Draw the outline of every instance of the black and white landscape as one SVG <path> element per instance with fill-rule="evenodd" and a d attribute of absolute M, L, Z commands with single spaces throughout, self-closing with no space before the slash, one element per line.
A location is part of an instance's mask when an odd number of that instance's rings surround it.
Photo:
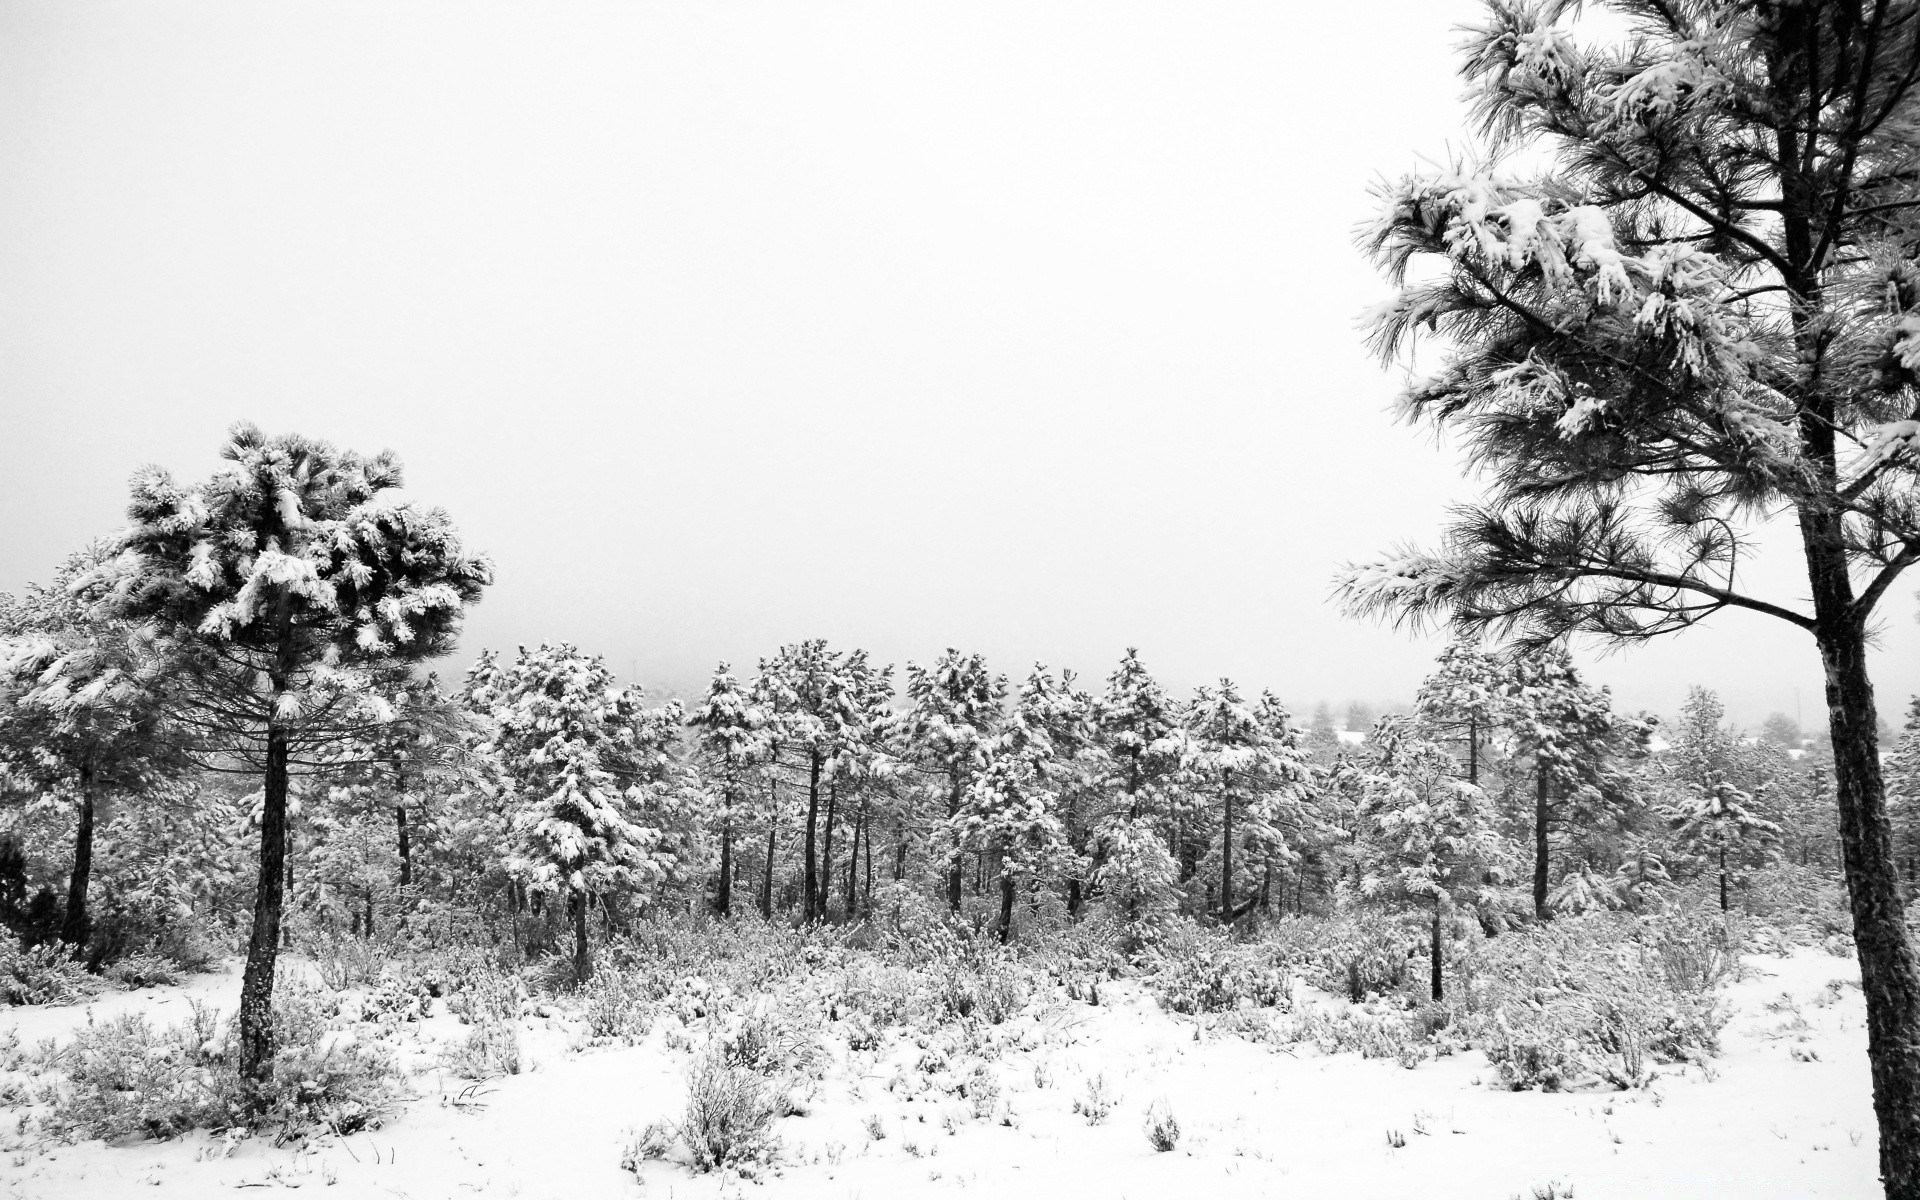
<path fill-rule="evenodd" d="M 1920 621 L 1920 0 L 1370 0 L 1355 5 L 610 3 L 0 0 L 0 1140 L 0 1200 L 68 1200 L 306 1187 L 345 1197 L 1424 1197 L 1493 1200 L 1920 1197 Z"/>

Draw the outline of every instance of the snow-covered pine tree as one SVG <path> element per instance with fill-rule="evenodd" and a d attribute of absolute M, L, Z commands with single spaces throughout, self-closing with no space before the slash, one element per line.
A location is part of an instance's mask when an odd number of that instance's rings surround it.
<path fill-rule="evenodd" d="M 1683 847 L 1707 853 L 1715 861 L 1718 877 L 1718 897 L 1722 913 L 1729 910 L 1729 853 L 1735 848 L 1762 847 L 1779 837 L 1780 826 L 1758 815 L 1754 799 L 1717 772 L 1709 772 L 1696 793 L 1682 798 L 1668 814 Z"/>
<path fill-rule="evenodd" d="M 1433 669 L 1423 680 L 1416 694 L 1415 715 L 1424 736 L 1443 742 L 1458 742 L 1462 748 L 1468 783 L 1480 784 L 1483 755 L 1502 718 L 1501 691 L 1506 669 L 1500 659 L 1482 649 L 1476 641 L 1457 639 L 1444 648 Z"/>
<path fill-rule="evenodd" d="M 362 933 L 372 936 L 378 928 L 377 910 L 388 901 L 405 907 L 412 903 L 420 838 L 432 830 L 436 814 L 431 808 L 441 798 L 465 786 L 473 767 L 468 748 L 473 741 L 473 717 L 462 705 L 441 692 L 437 677 L 403 669 L 375 674 L 368 697 L 385 718 L 315 751 L 315 773 L 327 782 L 312 820 L 326 826 L 322 856 L 313 865 L 321 874 L 309 883 L 334 886 L 326 905 Z M 350 891 L 358 906 L 342 899 Z"/>
<path fill-rule="evenodd" d="M 1439 745 L 1418 737 L 1403 718 L 1389 717 L 1376 724 L 1361 784 L 1360 835 L 1354 844 L 1361 896 L 1369 902 L 1429 909 L 1431 996 L 1437 1001 L 1443 998 L 1443 927 L 1445 915 L 1460 908 L 1480 909 L 1495 905 L 1507 857 L 1506 844 L 1496 829 L 1494 809 L 1480 788 L 1459 778 L 1455 758 Z"/>
<path fill-rule="evenodd" d="M 1579 630 L 1626 642 L 1680 631 L 1730 606 L 1766 615 L 1805 633 L 1825 675 L 1842 848 L 1862 968 L 1883 1182 L 1892 1200 L 1920 1200 L 1920 964 L 1908 937 L 1878 755 L 1879 723 L 1866 654 L 1876 606 L 1920 556 L 1920 219 L 1920 174 L 1912 167 L 1920 120 L 1920 5 L 1913 0 L 1615 0 L 1604 7 L 1553 0 L 1492 0 L 1463 51 L 1480 127 L 1492 136 L 1483 164 L 1415 174 L 1384 188 L 1382 216 L 1365 241 L 1399 293 L 1374 313 L 1376 346 L 1393 356 L 1423 327 L 1443 346 L 1439 370 L 1407 390 L 1406 411 L 1459 435 L 1491 494 L 1455 512 L 1437 553 L 1402 553 L 1347 572 L 1342 583 L 1355 609 L 1479 628 L 1505 625 L 1541 641 Z M 1756 591 L 1757 523 L 1790 517 L 1806 584 L 1770 598 Z"/>
<path fill-rule="evenodd" d="M 1090 832 L 1087 818 L 1105 769 L 1094 731 L 1092 697 L 1074 687 L 1074 672 L 1064 669 L 1057 678 L 1044 664 L 1036 663 L 1020 686 L 1001 740 L 1004 752 L 1024 755 L 1044 781 L 1048 792 L 1054 799 L 1063 842 L 1056 862 L 1065 878 L 1067 913 L 1077 917 L 1084 901 L 1088 870 L 1087 840 Z"/>
<path fill-rule="evenodd" d="M 1532 810 L 1533 871 L 1532 894 L 1536 918 L 1545 919 L 1550 915 L 1552 840 L 1555 829 L 1586 829 L 1602 823 L 1618 824 L 1642 802 L 1633 775 L 1622 768 L 1624 762 L 1643 757 L 1652 724 L 1615 713 L 1607 689 L 1590 687 L 1580 678 L 1564 646 L 1552 645 L 1518 653 L 1501 675 L 1498 705 L 1513 756 L 1532 764 L 1534 799 Z"/>
<path fill-rule="evenodd" d="M 849 857 L 857 857 L 859 832 L 875 790 L 895 773 L 897 765 L 885 745 L 891 727 L 892 666 L 874 667 L 866 650 L 849 651 L 832 677 L 832 686 L 823 715 L 828 731 L 828 758 L 825 771 L 828 788 L 817 892 L 813 908 L 818 919 L 828 919 L 831 887 L 835 876 L 834 835 L 843 800 L 854 815 L 854 838 Z M 844 914 L 851 919 L 853 888 L 847 884 Z"/>
<path fill-rule="evenodd" d="M 823 918 L 823 870 L 819 859 L 823 780 L 832 786 L 829 767 L 846 748 L 850 729 L 845 719 L 849 698 L 858 694 L 860 685 L 848 673 L 848 655 L 830 650 L 824 639 L 812 639 L 782 647 L 771 660 L 763 661 L 756 695 L 764 699 L 770 745 L 779 754 L 792 755 L 796 766 L 804 762 L 807 781 L 807 804 L 803 840 L 802 893 L 803 920 L 810 923 Z M 771 908 L 773 831 L 770 826 L 766 905 Z"/>
<path fill-rule="evenodd" d="M 1124 901 L 1130 918 L 1169 903 L 1178 871 L 1166 842 L 1185 769 L 1185 732 L 1173 705 L 1141 662 L 1136 649 L 1130 647 L 1108 680 L 1106 692 L 1095 707 L 1095 732 L 1108 767 L 1103 796 L 1104 813 L 1095 824 L 1094 885 Z"/>
<path fill-rule="evenodd" d="M 1322 817 L 1315 769 L 1302 746 L 1302 739 L 1285 704 L 1270 690 L 1263 690 L 1255 706 L 1255 714 L 1264 731 L 1276 767 L 1242 819 L 1244 844 L 1261 859 L 1261 880 L 1256 899 L 1264 912 L 1271 910 L 1275 866 L 1286 862 L 1303 881 L 1310 855 L 1323 860 L 1334 835 Z"/>
<path fill-rule="evenodd" d="M 728 663 L 721 662 L 711 678 L 706 697 L 686 719 L 696 731 L 694 743 L 695 760 L 707 793 L 711 796 L 721 845 L 713 907 L 720 916 L 731 915 L 733 879 L 735 871 L 734 842 L 739 825 L 759 791 L 759 767 L 765 755 L 764 715 L 730 671 Z"/>
<path fill-rule="evenodd" d="M 69 946 L 84 948 L 91 932 L 88 902 L 96 824 L 102 806 L 114 801 L 136 803 L 182 780 L 189 768 L 187 728 L 170 717 L 166 661 L 139 637 L 136 626 L 98 612 L 75 591 L 106 557 L 107 549 L 99 544 L 69 558 L 49 586 L 31 586 L 19 597 L 0 597 L 5 614 L 0 616 L 0 789 L 24 793 L 34 801 L 73 812 L 73 853 L 60 936 Z"/>
<path fill-rule="evenodd" d="M 510 664 L 488 650 L 468 672 L 463 701 L 494 724 L 493 748 L 514 786 L 509 820 L 514 842 L 509 868 L 534 892 L 562 900 L 573 926 L 575 977 L 584 981 L 593 972 L 587 922 L 590 904 L 624 893 L 644 893 L 664 881 L 676 863 L 664 821 L 643 821 L 645 807 L 671 803 L 648 796 L 660 781 L 656 730 L 650 728 L 639 688 L 619 686 L 601 660 L 564 643 L 544 643 L 533 650 L 521 647 Z"/>
<path fill-rule="evenodd" d="M 990 672 L 983 657 L 949 648 L 929 667 L 907 664 L 906 706 L 893 725 L 904 758 L 943 784 L 946 822 L 951 825 L 959 816 L 967 789 L 984 766 L 1005 718 L 1005 700 L 1010 686 L 1005 676 Z M 950 912 L 959 913 L 962 899 L 963 869 L 959 847 L 949 841 L 945 866 L 947 901 Z"/>
<path fill-rule="evenodd" d="M 435 657 L 451 650 L 465 612 L 491 580 L 491 564 L 463 548 L 445 512 L 400 501 L 401 465 L 390 452 L 366 457 L 297 435 L 266 436 L 249 424 L 234 426 L 222 453 L 233 465 L 203 483 L 183 486 L 158 467 L 145 468 L 133 477 L 129 527 L 117 540 L 115 557 L 93 575 L 88 593 L 105 619 L 136 623 L 170 661 L 176 717 L 194 727 L 203 746 L 261 774 L 260 872 L 238 1016 L 242 1072 L 253 1079 L 266 1072 L 272 1054 L 271 997 L 281 932 L 290 768 L 302 754 L 380 721 L 381 712 L 366 702 L 369 673 Z"/>
<path fill-rule="evenodd" d="M 1004 945 L 1011 940 L 1015 897 L 1019 881 L 1049 873 L 1065 849 L 1064 831 L 1055 813 L 1057 798 L 1048 786 L 1042 743 L 1030 742 L 1020 749 L 995 747 L 988 750 L 986 764 L 975 773 L 952 820 L 951 842 L 997 862 L 996 881 L 999 903 L 995 934 Z"/>
<path fill-rule="evenodd" d="M 1221 679 L 1217 687 L 1201 687 L 1187 709 L 1190 756 L 1188 768 L 1196 792 L 1208 798 L 1217 814 L 1220 831 L 1219 901 L 1214 916 L 1229 926 L 1250 912 L 1260 897 L 1256 889 L 1243 904 L 1237 901 L 1236 871 L 1248 871 L 1247 855 L 1236 860 L 1236 849 L 1257 847 L 1266 852 L 1285 845 L 1278 832 L 1282 806 L 1297 808 L 1310 776 L 1304 757 L 1284 737 L 1288 714 L 1269 693 L 1253 706 L 1244 702 L 1232 680 Z"/>

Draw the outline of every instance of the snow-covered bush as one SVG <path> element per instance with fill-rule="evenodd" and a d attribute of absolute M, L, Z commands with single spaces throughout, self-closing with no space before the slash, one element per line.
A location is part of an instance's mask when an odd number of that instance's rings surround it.
<path fill-rule="evenodd" d="M 1207 939 L 1180 952 L 1155 954 L 1155 969 L 1144 981 L 1163 1007 L 1179 1014 L 1211 1013 L 1246 1007 L 1285 1007 L 1290 997 L 1288 974 L 1262 947 L 1233 945 L 1224 939 Z"/>
<path fill-rule="evenodd" d="M 10 938 L 0 937 L 0 998 L 10 1005 L 53 1004 L 73 1002 L 96 993 L 101 985 L 71 954 L 65 944 L 50 942 L 23 949 Z"/>
<path fill-rule="evenodd" d="M 775 1087 L 762 1075 L 746 1067 L 729 1062 L 720 1054 L 707 1054 L 696 1060 L 687 1076 L 688 1099 L 686 1113 L 677 1130 L 691 1157 L 694 1168 L 702 1173 L 725 1168 L 749 1176 L 776 1160 L 780 1145 L 773 1132 L 779 1098 Z"/>
<path fill-rule="evenodd" d="M 645 1037 L 652 1026 L 654 1017 L 653 1008 L 647 997 L 643 979 L 634 974 L 615 969 L 603 969 L 588 980 L 580 989 L 581 1011 L 587 1023 L 589 1035 L 597 1042 L 616 1042 L 632 1044 Z"/>
<path fill-rule="evenodd" d="M 1157 1152 L 1166 1153 L 1176 1149 L 1181 1135 L 1181 1128 L 1166 1100 L 1158 1099 L 1150 1104 L 1145 1119 L 1144 1130 L 1149 1142 Z"/>
<path fill-rule="evenodd" d="M 380 980 L 385 965 L 394 952 L 391 944 L 381 939 L 360 936 L 322 927 L 311 930 L 301 939 L 306 945 L 320 979 L 328 987 L 336 991 L 373 984 Z"/>
<path fill-rule="evenodd" d="M 641 1165 L 646 1162 L 664 1159 L 671 1150 L 675 1139 L 675 1131 L 670 1122 L 656 1120 L 637 1130 L 632 1131 L 622 1154 L 621 1169 L 637 1174 Z"/>
<path fill-rule="evenodd" d="M 1657 1063 L 1700 1060 L 1716 1052 L 1727 1014 L 1713 990 L 1727 971 L 1712 955 L 1714 934 L 1687 927 L 1683 918 L 1637 919 L 1616 914 L 1595 914 L 1534 927 L 1481 943 L 1465 966 L 1468 982 L 1454 1015 L 1466 1039 L 1482 1049 L 1509 1088 L 1556 1090 L 1588 1079 L 1624 1087 L 1644 1086 Z"/>
<path fill-rule="evenodd" d="M 713 1050 L 719 1060 L 769 1078 L 798 1077 L 817 1079 L 824 1073 L 828 1060 L 822 1040 L 819 1016 L 803 1003 L 789 997 L 781 997 L 772 1002 L 761 1001 L 728 1014 L 715 1036 Z"/>
<path fill-rule="evenodd" d="M 102 975 L 110 982 L 127 989 L 138 989 L 147 987 L 171 985 L 179 982 L 182 972 L 176 963 L 161 955 L 150 952 L 138 952 L 121 958 L 105 967 Z"/>
<path fill-rule="evenodd" d="M 1299 973 L 1308 983 L 1358 1003 L 1370 996 L 1400 991 L 1416 971 L 1410 956 L 1417 951 L 1420 937 L 1396 920 L 1348 914 L 1327 918 L 1301 917 L 1279 920 L 1263 931 L 1261 944 L 1278 970 Z"/>
<path fill-rule="evenodd" d="M 237 1076 L 224 1064 L 220 1039 L 212 1029 L 192 1024 L 155 1029 L 143 1013 L 131 1012 L 102 1023 L 91 1020 L 76 1031 L 72 1043 L 59 1055 L 63 1074 L 47 1124 L 55 1132 L 78 1139 L 169 1138 L 195 1128 L 222 1128 L 238 1123 L 242 1116 Z"/>
<path fill-rule="evenodd" d="M 1097 1125 L 1105 1122 L 1121 1099 L 1113 1090 L 1104 1072 L 1089 1077 L 1081 1095 L 1072 1101 L 1073 1113 L 1082 1117 L 1088 1125 Z"/>
<path fill-rule="evenodd" d="M 275 1051 L 266 1079 L 243 1081 L 233 1040 L 210 1009 L 195 1006 L 187 1023 L 156 1029 L 139 1013 L 128 1013 L 105 1023 L 89 1021 L 57 1058 L 61 1073 L 48 1126 L 70 1138 L 172 1137 L 195 1128 L 223 1129 L 243 1125 L 277 1130 L 282 1139 L 317 1126 L 341 1134 L 378 1126 L 399 1099 L 404 1086 L 398 1066 L 381 1047 L 328 1033 L 326 997 L 298 989 L 286 989 L 272 1008 Z"/>
<path fill-rule="evenodd" d="M 481 1080 L 520 1073 L 523 1065 L 521 1048 L 516 1027 L 506 1020 L 483 1019 L 474 1024 L 468 1033 L 443 1051 L 443 1062 L 452 1073 L 464 1079 Z"/>

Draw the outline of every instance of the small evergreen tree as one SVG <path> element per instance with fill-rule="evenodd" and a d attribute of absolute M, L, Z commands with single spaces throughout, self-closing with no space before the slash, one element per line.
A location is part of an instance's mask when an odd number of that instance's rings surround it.
<path fill-rule="evenodd" d="M 1006 677 L 990 672 L 983 657 L 949 648 L 929 667 L 907 666 L 906 707 L 894 725 L 905 757 L 944 784 L 946 822 L 958 819 L 966 793 L 978 771 L 984 767 L 1005 717 L 1004 704 L 1009 689 Z M 949 842 L 946 871 L 948 909 L 957 914 L 962 900 L 963 869 L 958 846 Z"/>
<path fill-rule="evenodd" d="M 1429 909 L 1431 996 L 1437 1001 L 1443 998 L 1443 922 L 1447 914 L 1461 907 L 1481 909 L 1495 905 L 1506 859 L 1506 845 L 1497 832 L 1493 810 L 1482 790 L 1458 777 L 1456 760 L 1439 745 L 1416 736 L 1400 718 L 1389 718 L 1376 725 L 1371 759 L 1364 771 L 1359 808 L 1361 831 L 1355 845 L 1361 897 L 1376 903 Z"/>
<path fill-rule="evenodd" d="M 6 613 L 0 616 L 0 784 L 74 812 L 73 854 L 60 937 L 75 948 L 85 947 L 91 930 L 88 905 L 96 824 L 101 806 L 110 799 L 136 802 L 181 780 L 189 766 L 185 727 L 170 718 L 165 661 L 137 638 L 135 626 L 95 611 L 74 589 L 101 566 L 105 547 L 95 547 L 69 558 L 49 587 L 30 587 L 21 598 L 3 597 Z"/>
<path fill-rule="evenodd" d="M 645 894 L 665 881 L 678 860 L 669 839 L 678 797 L 662 785 L 660 725 L 680 723 L 677 705 L 650 722 L 638 688 L 618 686 L 600 658 L 584 654 L 571 645 L 544 643 L 534 650 L 520 647 L 513 662 L 504 665 L 490 650 L 469 670 L 464 696 L 466 704 L 495 724 L 493 747 L 514 785 L 509 821 L 515 845 L 509 867 L 534 893 L 563 900 L 573 928 L 575 978 L 587 980 L 593 968 L 587 922 L 589 906 L 623 893 Z"/>
<path fill-rule="evenodd" d="M 1734 848 L 1763 846 L 1779 836 L 1780 829 L 1778 825 L 1758 815 L 1752 798 L 1716 772 L 1710 772 L 1695 795 L 1685 798 L 1673 808 L 1670 817 L 1682 845 L 1690 849 L 1703 850 L 1714 858 L 1717 868 L 1719 906 L 1724 913 L 1729 907 L 1729 854 Z"/>

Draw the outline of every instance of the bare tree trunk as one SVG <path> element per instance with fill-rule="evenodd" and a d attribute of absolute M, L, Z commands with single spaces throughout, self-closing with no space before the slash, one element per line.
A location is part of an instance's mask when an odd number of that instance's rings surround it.
<path fill-rule="evenodd" d="M 732 811 L 730 807 L 722 817 L 720 862 L 715 906 L 719 915 L 725 917 L 731 914 L 731 895 L 733 876 L 733 838 Z"/>
<path fill-rule="evenodd" d="M 273 1050 L 271 1003 L 280 938 L 287 869 L 287 800 L 289 781 L 289 744 L 286 730 L 274 722 L 268 726 L 261 821 L 261 844 L 253 923 L 244 970 L 238 1015 L 241 1075 L 251 1081 L 264 1081 L 271 1066 Z"/>
<path fill-rule="evenodd" d="M 763 919 L 771 921 L 778 809 L 777 796 L 777 782 L 769 774 L 769 797 L 767 844 L 764 868 L 764 879 L 761 900 L 761 910 Z"/>
<path fill-rule="evenodd" d="M 1431 957 L 1431 999 L 1437 1002 L 1443 999 L 1442 959 L 1442 925 L 1440 896 L 1436 895 L 1434 899 L 1434 908 L 1432 916 L 1430 953 Z"/>
<path fill-rule="evenodd" d="M 835 779 L 829 783 L 825 824 L 818 883 L 818 898 L 814 907 L 817 919 L 823 921 L 828 920 L 830 893 L 833 870 L 833 838 L 837 809 L 838 783 Z"/>
<path fill-rule="evenodd" d="M 1549 847 L 1548 829 L 1550 810 L 1549 798 L 1550 792 L 1548 775 L 1543 765 L 1536 764 L 1536 797 L 1534 827 L 1533 903 L 1536 918 L 1543 921 L 1551 918 L 1547 901 L 1548 891 Z"/>
<path fill-rule="evenodd" d="M 1223 774 L 1222 787 L 1223 809 L 1222 856 L 1220 892 L 1220 910 L 1223 920 L 1231 923 L 1234 911 L 1232 849 L 1233 851 L 1232 796 L 1227 776 Z"/>
<path fill-rule="evenodd" d="M 999 878 L 1000 906 L 997 930 L 999 942 L 1004 945 L 1010 942 L 1015 893 L 1015 881 L 1011 872 L 1004 870 L 1004 864 Z"/>
<path fill-rule="evenodd" d="M 574 969 L 576 981 L 584 983 L 592 976 L 593 965 L 588 935 L 587 913 L 588 897 L 582 894 L 570 897 L 575 946 L 574 951 Z"/>
<path fill-rule="evenodd" d="M 92 863 L 95 820 L 95 801 L 91 768 L 83 767 L 80 773 L 80 801 L 72 871 L 70 876 L 66 908 L 59 937 L 62 941 L 73 947 L 84 947 L 90 935 L 91 925 L 87 909 L 87 899 Z"/>
<path fill-rule="evenodd" d="M 955 850 L 950 865 L 947 882 L 948 902 L 950 911 L 957 914 L 962 908 L 963 866 L 960 853 Z M 947 807 L 947 815 L 950 823 L 959 811 L 962 790 L 962 772 L 956 763 L 950 770 L 950 785 Z"/>
<path fill-rule="evenodd" d="M 865 839 L 865 867 L 864 892 L 862 904 L 862 915 L 870 920 L 872 912 L 873 864 L 873 838 L 870 826 Z"/>
<path fill-rule="evenodd" d="M 413 877 L 410 848 L 410 834 L 407 809 L 404 803 L 396 807 L 397 836 L 400 865 L 399 883 L 402 888 L 409 887 L 413 881 Z"/>
<path fill-rule="evenodd" d="M 1720 844 L 1720 912 L 1726 912 L 1726 844 L 1723 840 Z"/>
<path fill-rule="evenodd" d="M 803 922 L 810 924 L 815 921 L 818 889 L 816 851 L 819 808 L 819 783 L 823 764 L 822 757 L 816 749 L 810 752 L 809 791 L 808 809 L 804 835 L 803 898 Z"/>
<path fill-rule="evenodd" d="M 1868 1046 L 1880 1140 L 1881 1175 L 1889 1200 L 1920 1200 L 1920 976 L 1906 931 L 1877 746 L 1877 714 L 1865 657 L 1865 637 L 1855 626 L 1836 633 L 1824 630 L 1821 640 L 1839 806 L 1841 844 L 1867 1011 Z M 1822 596 L 1821 579 L 1815 578 L 1816 613 Z"/>

